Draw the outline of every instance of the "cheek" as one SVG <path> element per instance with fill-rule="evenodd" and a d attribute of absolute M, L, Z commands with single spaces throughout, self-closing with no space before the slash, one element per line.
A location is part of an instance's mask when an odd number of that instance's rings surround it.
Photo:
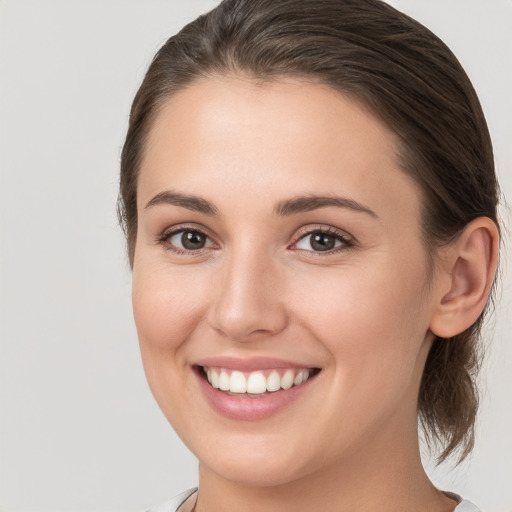
<path fill-rule="evenodd" d="M 134 268 L 132 294 L 132 298 L 135 321 L 142 349 L 161 350 L 177 350 L 190 333 L 197 325 L 198 318 L 202 315 L 207 291 L 206 286 L 201 283 L 207 282 L 200 273 L 171 272 L 158 264 L 152 265 L 140 264 Z"/>
<path fill-rule="evenodd" d="M 179 425 L 191 415 L 190 402 L 183 401 L 184 387 L 188 386 L 188 362 L 185 356 L 187 341 L 204 316 L 207 289 L 204 278 L 200 272 L 188 273 L 175 268 L 171 273 L 167 264 L 152 260 L 147 262 L 141 258 L 134 264 L 132 292 L 132 301 L 142 360 L 148 384 L 158 404 L 170 422 L 179 431 L 185 429 Z M 178 394 L 170 390 L 180 390 Z"/>
<path fill-rule="evenodd" d="M 132 296 L 134 315 L 139 341 L 142 360 L 147 380 L 155 399 L 173 425 L 184 413 L 180 413 L 180 394 L 168 392 L 175 389 L 183 390 L 183 384 L 187 379 L 188 366 L 185 354 L 188 340 L 204 316 L 207 290 L 203 276 L 197 271 L 192 278 L 190 273 L 176 271 L 170 272 L 167 265 L 152 261 L 147 264 L 137 261 L 134 267 Z"/>
<path fill-rule="evenodd" d="M 360 411 L 361 415 L 367 414 L 363 409 L 370 407 L 376 414 L 379 409 L 396 406 L 407 390 L 414 391 L 422 365 L 417 362 L 428 328 L 428 312 L 422 291 L 425 283 L 423 268 L 419 265 L 403 262 L 403 264 L 365 266 L 365 273 L 354 269 L 340 269 L 337 275 L 327 273 L 324 280 L 320 275 L 301 284 L 308 289 L 308 301 L 301 304 L 303 323 L 313 331 L 314 338 L 321 341 L 332 357 L 334 385 L 332 389 L 332 398 L 326 402 L 331 407 L 342 402 L 347 404 L 342 410 Z"/>
<path fill-rule="evenodd" d="M 394 344 L 392 340 L 407 337 L 411 330 L 422 331 L 427 323 L 422 321 L 421 316 L 425 316 L 426 306 L 423 290 L 425 285 L 423 268 L 417 265 L 395 263 L 388 265 L 366 265 L 363 270 L 356 267 L 350 268 L 330 269 L 312 274 L 302 273 L 299 286 L 290 294 L 296 297 L 301 297 L 300 290 L 308 289 L 307 297 L 297 305 L 309 319 L 308 324 L 323 332 L 319 339 L 331 338 L 333 351 L 338 348 L 372 347 L 376 348 Z"/>

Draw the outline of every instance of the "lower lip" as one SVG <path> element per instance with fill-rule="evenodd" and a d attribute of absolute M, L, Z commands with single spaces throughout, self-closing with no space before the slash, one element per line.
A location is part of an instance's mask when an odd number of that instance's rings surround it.
<path fill-rule="evenodd" d="M 250 421 L 258 420 L 267 418 L 273 415 L 294 401 L 309 388 L 316 375 L 311 376 L 308 380 L 300 384 L 285 390 L 276 391 L 260 397 L 234 396 L 213 387 L 208 382 L 201 374 L 202 370 L 198 369 L 194 372 L 199 382 L 199 385 L 205 397 L 213 409 L 221 415 L 230 419 Z"/>

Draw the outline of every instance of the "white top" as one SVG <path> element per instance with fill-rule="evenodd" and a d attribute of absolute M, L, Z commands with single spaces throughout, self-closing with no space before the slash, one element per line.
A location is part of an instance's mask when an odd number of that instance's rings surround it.
<path fill-rule="evenodd" d="M 148 510 L 147 512 L 177 512 L 179 507 L 193 494 L 197 491 L 197 488 L 192 488 L 176 496 L 171 500 Z M 447 496 L 458 501 L 458 504 L 454 510 L 454 512 L 481 512 L 480 509 L 471 502 L 469 500 L 463 499 L 457 494 L 449 492 L 444 492 Z"/>

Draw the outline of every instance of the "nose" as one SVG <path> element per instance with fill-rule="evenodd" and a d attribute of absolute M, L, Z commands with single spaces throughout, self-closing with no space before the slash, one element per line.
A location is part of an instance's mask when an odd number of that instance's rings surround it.
<path fill-rule="evenodd" d="M 274 336 L 284 330 L 287 324 L 287 317 L 286 310 L 282 301 L 282 290 L 280 284 L 279 273 L 275 263 L 254 253 L 250 254 L 234 256 L 226 261 L 217 281 L 218 286 L 214 293 L 214 299 L 208 313 L 208 322 L 211 327 L 226 337 L 237 342 L 247 342 Z"/>

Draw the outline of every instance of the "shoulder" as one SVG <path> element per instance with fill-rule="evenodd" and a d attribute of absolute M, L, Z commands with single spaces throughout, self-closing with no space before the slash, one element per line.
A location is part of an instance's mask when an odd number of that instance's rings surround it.
<path fill-rule="evenodd" d="M 479 508 L 474 505 L 473 503 L 466 499 L 464 499 L 459 495 L 455 493 L 447 491 L 442 491 L 445 495 L 456 501 L 459 504 L 455 508 L 453 512 L 481 512 Z"/>
<path fill-rule="evenodd" d="M 176 512 L 182 503 L 186 500 L 195 492 L 196 492 L 197 488 L 193 488 L 179 494 L 169 501 L 166 502 L 151 508 L 146 512 Z"/>
<path fill-rule="evenodd" d="M 453 512 L 481 512 L 479 508 L 471 502 L 469 500 L 463 499 L 456 507 Z"/>

